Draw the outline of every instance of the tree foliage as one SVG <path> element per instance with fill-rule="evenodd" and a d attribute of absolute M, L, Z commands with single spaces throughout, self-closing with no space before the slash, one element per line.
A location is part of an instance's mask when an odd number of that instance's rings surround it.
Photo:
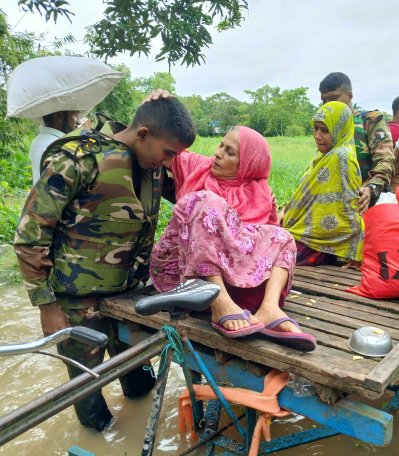
<path fill-rule="evenodd" d="M 278 87 L 273 87 L 266 85 L 254 91 L 244 91 L 251 96 L 251 103 L 241 101 L 223 92 L 211 96 L 204 99 L 198 95 L 183 97 L 182 100 L 190 110 L 193 116 L 198 132 L 201 136 L 221 135 L 234 125 L 245 125 L 253 128 L 265 136 L 298 136 L 311 134 L 310 120 L 316 108 L 310 102 L 307 95 L 307 88 L 302 87 L 288 90 L 282 90 Z"/>
<path fill-rule="evenodd" d="M 23 11 L 29 11 L 33 13 L 36 10 L 40 15 L 44 15 L 46 22 L 52 18 L 53 18 L 55 23 L 57 22 L 58 15 L 64 16 L 71 22 L 70 16 L 75 14 L 66 8 L 69 7 L 69 2 L 62 0 L 18 0 L 18 4 Z"/>
<path fill-rule="evenodd" d="M 279 136 L 292 135 L 297 136 L 311 133 L 310 120 L 315 109 L 311 103 L 307 95 L 308 88 L 302 87 L 293 89 L 282 90 L 278 87 L 273 87 L 266 85 L 254 91 L 248 90 L 244 92 L 250 95 L 252 102 L 249 107 L 249 124 L 255 129 L 265 136 Z"/>
<path fill-rule="evenodd" d="M 7 23 L 5 14 L 0 9 L 0 159 L 5 159 L 14 151 L 25 147 L 23 138 L 32 131 L 32 126 L 31 122 L 20 119 L 6 119 L 6 98 L 6 85 L 7 77 L 16 66 L 24 61 L 37 55 L 36 50 L 37 39 L 35 35 L 31 33 L 18 33 L 12 34 Z"/>
<path fill-rule="evenodd" d="M 235 98 L 224 92 L 220 92 L 204 99 L 198 95 L 183 97 L 181 99 L 191 112 L 199 135 L 202 136 L 208 136 L 221 135 L 234 125 L 245 123 L 246 113 L 247 108 L 246 103 L 242 102 Z"/>
<path fill-rule="evenodd" d="M 125 78 L 117 84 L 111 92 L 100 104 L 96 106 L 95 110 L 108 116 L 125 124 L 129 124 L 137 108 L 142 102 L 147 95 L 158 88 L 163 88 L 171 93 L 175 93 L 175 80 L 171 74 L 166 72 L 156 72 L 154 75 L 147 78 L 136 78 L 132 79 L 130 70 L 124 65 L 117 65 L 112 68 L 125 74 Z"/>
<path fill-rule="evenodd" d="M 200 64 L 205 61 L 204 49 L 212 44 L 212 39 L 209 29 L 214 23 L 220 32 L 240 25 L 244 18 L 243 13 L 248 7 L 248 0 L 219 0 L 208 2 L 193 0 L 104 0 L 107 6 L 104 12 L 104 18 L 90 27 L 85 39 L 90 46 L 92 54 L 104 59 L 115 56 L 122 52 L 129 52 L 131 56 L 139 54 L 149 55 L 155 38 L 159 37 L 162 42 L 161 48 L 156 57 L 156 61 L 167 60 L 169 67 L 179 62 L 188 66 Z M 19 0 L 18 3 L 23 10 L 32 12 L 37 11 L 48 20 L 52 18 L 56 21 L 59 14 L 71 20 L 69 16 L 74 14 L 69 10 L 70 4 L 64 0 Z"/>

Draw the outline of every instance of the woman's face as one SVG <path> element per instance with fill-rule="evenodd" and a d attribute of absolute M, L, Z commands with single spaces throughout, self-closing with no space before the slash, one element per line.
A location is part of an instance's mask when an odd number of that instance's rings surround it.
<path fill-rule="evenodd" d="M 314 121 L 314 137 L 317 147 L 320 152 L 324 154 L 328 152 L 332 149 L 333 145 L 333 140 L 331 135 L 328 130 L 327 126 L 321 121 Z"/>
<path fill-rule="evenodd" d="M 226 179 L 230 180 L 236 178 L 238 173 L 239 163 L 239 129 L 235 129 L 228 132 L 222 140 L 215 153 L 215 160 L 211 169 L 211 174 L 218 179 Z"/>

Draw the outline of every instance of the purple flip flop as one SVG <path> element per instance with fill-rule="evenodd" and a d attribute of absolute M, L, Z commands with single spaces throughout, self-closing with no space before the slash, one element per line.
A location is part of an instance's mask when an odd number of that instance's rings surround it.
<path fill-rule="evenodd" d="M 218 332 L 226 337 L 231 338 L 237 338 L 247 336 L 253 334 L 262 330 L 266 326 L 262 323 L 251 324 L 250 315 L 251 317 L 251 312 L 246 309 L 240 314 L 229 314 L 220 318 L 217 323 L 212 322 L 212 327 Z M 223 323 L 229 320 L 245 320 L 249 322 L 250 326 L 241 329 L 235 330 L 229 330 L 223 327 Z"/>
<path fill-rule="evenodd" d="M 300 327 L 298 323 L 295 319 L 288 317 L 284 317 L 279 319 L 275 320 L 264 327 L 264 328 L 258 332 L 268 339 L 277 343 L 291 347 L 301 351 L 308 352 L 315 350 L 317 344 L 317 340 L 311 335 L 307 333 L 298 333 L 292 332 L 274 331 L 273 329 L 285 321 L 289 321 L 296 325 L 298 328 Z"/>

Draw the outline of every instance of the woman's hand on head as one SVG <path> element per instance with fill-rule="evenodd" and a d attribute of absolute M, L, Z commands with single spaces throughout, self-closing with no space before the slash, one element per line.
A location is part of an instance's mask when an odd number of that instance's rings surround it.
<path fill-rule="evenodd" d="M 145 102 L 153 101 L 157 100 L 161 98 L 166 98 L 173 97 L 175 96 L 171 94 L 166 90 L 161 89 L 157 89 L 152 92 L 143 100 L 142 104 L 147 103 Z"/>

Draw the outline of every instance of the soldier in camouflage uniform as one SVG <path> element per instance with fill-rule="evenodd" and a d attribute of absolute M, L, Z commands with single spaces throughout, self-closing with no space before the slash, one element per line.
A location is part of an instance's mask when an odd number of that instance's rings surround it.
<path fill-rule="evenodd" d="M 354 112 L 355 134 L 354 134 L 357 156 L 362 176 L 362 180 L 363 184 L 360 190 L 360 195 L 357 204 L 359 212 L 362 214 L 377 201 L 381 192 L 389 190 L 391 180 L 394 175 L 394 164 L 393 145 L 390 130 L 383 118 L 383 114 L 378 110 L 369 111 Z M 336 72 L 328 74 L 321 82 L 319 88 L 321 95 L 322 102 L 326 103 L 330 101 L 340 101 L 345 103 L 352 108 L 352 99 L 353 95 L 350 79 L 343 73 Z"/>
<path fill-rule="evenodd" d="M 111 357 L 127 348 L 118 338 L 114 321 L 99 314 L 98 305 L 101 296 L 129 290 L 148 279 L 148 263 L 153 243 L 164 179 L 164 166 L 170 166 L 173 157 L 194 142 L 195 130 L 189 111 L 175 98 L 160 98 L 145 103 L 139 107 L 131 125 L 118 131 L 118 123 L 106 123 L 100 132 L 76 130 L 69 134 L 69 142 L 65 142 L 65 137 L 50 145 L 43 157 L 44 170 L 38 182 L 31 190 L 22 213 L 15 239 L 15 248 L 30 299 L 33 305 L 39 306 L 43 332 L 46 336 L 68 326 L 81 325 L 104 332 L 109 336 L 108 351 Z M 74 406 L 81 424 L 101 430 L 108 424 L 112 416 L 100 391 L 90 395 Z M 92 368 L 103 361 L 104 351 L 68 339 L 58 347 L 59 352 Z M 156 383 L 149 371 L 139 367 L 120 379 L 124 394 L 129 398 L 148 392 Z M 78 375 L 81 371 L 68 365 L 70 377 Z"/>

